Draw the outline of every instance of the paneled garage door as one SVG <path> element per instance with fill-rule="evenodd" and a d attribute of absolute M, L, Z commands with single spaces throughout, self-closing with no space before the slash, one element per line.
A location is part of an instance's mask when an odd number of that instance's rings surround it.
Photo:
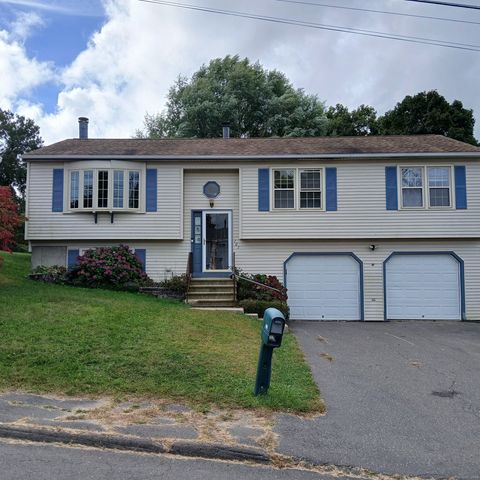
<path fill-rule="evenodd" d="M 290 309 L 290 318 L 294 320 L 361 320 L 361 268 L 359 262 L 352 256 L 348 254 L 334 254 L 330 255 L 314 254 L 293 254 L 286 263 L 286 285 L 288 289 L 288 302 Z"/>
<path fill-rule="evenodd" d="M 461 320 L 461 277 L 460 262 L 451 254 L 394 254 L 387 261 L 385 265 L 386 300 L 386 319 L 402 319 L 457 320 Z"/>

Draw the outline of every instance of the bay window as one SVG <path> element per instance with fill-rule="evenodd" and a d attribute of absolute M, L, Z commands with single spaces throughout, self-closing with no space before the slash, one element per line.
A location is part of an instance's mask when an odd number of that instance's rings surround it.
<path fill-rule="evenodd" d="M 140 196 L 141 186 L 141 172 L 137 170 L 103 169 L 88 169 L 84 170 L 72 170 L 69 174 L 69 208 L 73 211 L 85 210 L 90 211 L 106 210 L 111 211 L 119 210 L 128 211 L 138 211 L 141 207 Z"/>

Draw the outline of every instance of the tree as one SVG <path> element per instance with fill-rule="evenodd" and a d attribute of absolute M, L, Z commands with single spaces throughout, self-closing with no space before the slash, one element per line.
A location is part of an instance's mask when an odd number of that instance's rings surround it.
<path fill-rule="evenodd" d="M 23 200 L 25 192 L 26 184 L 26 167 L 24 163 L 20 158 L 20 155 L 32 150 L 39 148 L 43 143 L 39 133 L 39 128 L 32 120 L 5 110 L 0 110 L 0 185 L 9 186 L 13 187 Z"/>
<path fill-rule="evenodd" d="M 166 110 L 160 114 L 146 115 L 143 129 L 136 132 L 137 137 L 159 138 L 168 137 L 187 137 L 214 138 L 222 135 L 222 124 L 229 122 L 231 129 L 231 135 L 235 137 L 304 136 L 324 135 L 326 131 L 326 121 L 324 105 L 315 95 L 306 95 L 303 90 L 294 88 L 285 75 L 275 70 L 269 71 L 263 68 L 259 63 L 251 64 L 247 58 L 241 59 L 237 56 L 227 56 L 222 59 L 213 59 L 208 65 L 204 65 L 189 79 L 180 76 L 169 91 Z"/>
<path fill-rule="evenodd" d="M 363 136 L 376 134 L 377 130 L 376 120 L 376 110 L 372 107 L 363 104 L 356 109 L 350 112 L 344 105 L 338 104 L 334 107 L 330 107 L 325 114 L 328 120 L 327 131 L 327 135 L 336 136 Z"/>
<path fill-rule="evenodd" d="M 22 218 L 18 211 L 18 206 L 15 201 L 12 189 L 7 186 L 0 186 L 0 250 L 11 252 L 11 247 L 15 245 L 14 239 L 16 231 L 20 226 L 22 222 Z"/>
<path fill-rule="evenodd" d="M 422 92 L 412 96 L 407 96 L 392 109 L 378 119 L 379 134 L 438 134 L 472 144 L 477 145 L 477 141 L 474 137 L 474 126 L 475 122 L 472 110 L 464 108 L 462 102 L 454 100 L 450 105 L 446 99 L 435 90 Z"/>

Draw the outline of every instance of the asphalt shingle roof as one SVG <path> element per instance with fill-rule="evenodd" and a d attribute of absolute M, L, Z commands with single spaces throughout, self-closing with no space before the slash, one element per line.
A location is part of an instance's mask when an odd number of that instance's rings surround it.
<path fill-rule="evenodd" d="M 69 139 L 49 145 L 24 155 L 26 159 L 38 156 L 135 156 L 143 157 L 156 156 L 176 157 L 237 156 L 327 155 L 383 154 L 448 153 L 480 152 L 480 148 L 439 135 L 417 135 L 415 136 L 381 136 L 347 137 L 260 138 L 242 139 L 235 138 L 225 139 L 220 138 L 209 139 Z"/>

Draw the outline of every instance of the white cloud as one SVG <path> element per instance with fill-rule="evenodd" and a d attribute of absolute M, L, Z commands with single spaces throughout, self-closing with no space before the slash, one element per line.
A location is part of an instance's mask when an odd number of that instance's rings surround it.
<path fill-rule="evenodd" d="M 22 33 L 18 28 L 14 27 L 13 32 L 8 32 L 4 30 L 0 30 L 0 72 L 2 72 L 2 77 L 0 85 L 0 107 L 5 108 L 12 108 L 21 99 L 23 95 L 27 94 L 35 87 L 43 84 L 53 78 L 53 70 L 51 65 L 44 62 L 40 62 L 33 58 L 29 58 L 22 43 L 18 37 L 28 33 L 25 29 Z"/>
<path fill-rule="evenodd" d="M 163 108 L 168 90 L 179 73 L 189 75 L 212 58 L 236 53 L 286 73 L 296 86 L 317 94 L 330 105 L 338 102 L 354 107 L 362 103 L 369 104 L 383 112 L 408 94 L 436 88 L 450 100 L 459 98 L 480 117 L 480 98 L 477 94 L 477 84 L 480 77 L 480 59 L 479 54 L 405 43 L 194 12 L 131 0 L 103 0 L 108 21 L 91 38 L 87 48 L 56 77 L 61 84 L 56 112 L 46 115 L 39 106 L 21 100 L 24 90 L 51 77 L 53 69 L 26 56 L 22 46 L 11 39 L 6 32 L 0 33 L 0 71 L 17 72 L 13 65 L 2 68 L 2 60 L 15 58 L 25 63 L 29 70 L 15 76 L 10 86 L 0 85 L 0 107 L 6 99 L 23 113 L 28 112 L 38 122 L 46 143 L 77 135 L 77 116 L 90 116 L 90 135 L 101 137 L 129 137 L 141 126 L 145 111 L 156 112 Z M 272 1 L 246 0 L 233 9 L 361 28 L 469 42 L 477 32 L 476 27 L 376 15 L 362 15 L 352 12 L 285 5 Z M 220 0 L 201 0 L 203 5 L 208 4 L 217 8 L 231 8 Z M 403 11 L 428 12 L 406 4 Z M 376 7 L 388 8 L 389 3 L 382 1 Z M 2 48 L 11 50 L 2 56 Z M 17 82 L 27 85 L 19 89 Z"/>
<path fill-rule="evenodd" d="M 67 1 L 63 0 L 58 1 L 24 0 L 0 0 L 0 4 L 6 4 L 14 6 L 27 7 L 36 10 L 42 10 L 44 11 L 67 15 L 96 16 L 99 15 L 89 8 L 88 2 L 82 0 L 83 6 L 82 4 L 78 5 L 71 5 L 71 0 Z M 66 3 L 70 3 L 70 5 L 65 6 Z"/>
<path fill-rule="evenodd" d="M 25 41 L 31 34 L 34 29 L 44 25 L 44 21 L 41 16 L 34 12 L 19 12 L 15 20 L 11 24 L 10 33 L 10 37 L 21 42 Z"/>

